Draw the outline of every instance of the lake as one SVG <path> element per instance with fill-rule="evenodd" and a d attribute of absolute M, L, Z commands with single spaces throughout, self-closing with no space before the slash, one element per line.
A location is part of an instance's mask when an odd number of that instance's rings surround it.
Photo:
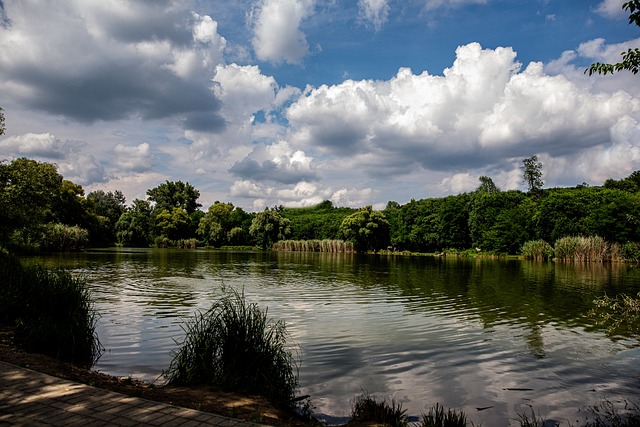
<path fill-rule="evenodd" d="M 640 346 L 637 340 L 620 337 L 611 338 L 586 315 L 595 296 L 640 292 L 640 270 L 630 265 L 546 263 L 508 260 L 285 252 L 241 252 L 120 249 L 36 257 L 32 260 L 48 266 L 62 266 L 86 277 L 100 315 L 97 331 L 106 350 L 94 369 L 113 375 L 159 381 L 184 333 L 181 327 L 196 310 L 206 310 L 228 287 L 244 292 L 248 302 L 258 303 L 272 318 L 284 320 L 301 357 L 299 394 L 310 394 L 318 416 L 332 423 L 347 421 L 354 398 L 364 391 L 377 397 L 400 401 L 410 416 L 417 417 L 437 403 L 466 412 L 470 420 L 488 426 L 517 425 L 518 414 L 535 412 L 545 417 L 575 424 L 579 410 L 607 399 L 619 405 L 625 398 L 637 403 L 640 393 Z"/>

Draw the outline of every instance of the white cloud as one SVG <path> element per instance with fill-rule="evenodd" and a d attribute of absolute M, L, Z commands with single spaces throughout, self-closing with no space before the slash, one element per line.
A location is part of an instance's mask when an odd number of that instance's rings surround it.
<path fill-rule="evenodd" d="M 425 0 L 425 7 L 427 11 L 431 11 L 442 7 L 449 8 L 461 7 L 470 4 L 486 4 L 489 0 Z"/>
<path fill-rule="evenodd" d="M 596 11 L 600 14 L 609 18 L 621 18 L 629 15 L 622 9 L 623 4 L 626 0 L 603 0 L 601 4 L 597 6 Z"/>
<path fill-rule="evenodd" d="M 125 171 L 142 172 L 150 170 L 153 166 L 150 145 L 147 143 L 142 143 L 136 146 L 126 146 L 122 144 L 118 144 L 114 147 L 114 151 L 117 157 L 116 161 L 119 168 Z"/>
<path fill-rule="evenodd" d="M 379 31 L 388 20 L 389 8 L 388 0 L 358 0 L 359 15 L 360 19 L 374 26 L 375 30 Z"/>
<path fill-rule="evenodd" d="M 286 111 L 291 130 L 288 139 L 293 147 L 303 147 L 312 155 L 317 152 L 327 163 L 347 156 L 350 160 L 349 169 L 361 171 L 371 176 L 407 174 L 418 169 L 448 172 L 452 177 L 442 185 L 452 191 L 470 187 L 470 179 L 462 179 L 465 173 L 475 176 L 474 168 L 494 168 L 511 172 L 519 167 L 514 160 L 545 152 L 551 161 L 561 158 L 571 161 L 592 150 L 597 151 L 612 144 L 611 133 L 621 118 L 640 120 L 640 99 L 626 91 L 594 91 L 582 80 L 575 82 L 564 76 L 546 74 L 541 63 L 530 63 L 523 71 L 511 48 L 483 49 L 476 43 L 458 47 L 455 63 L 440 76 L 433 76 L 426 73 L 415 75 L 410 69 L 401 69 L 390 81 L 346 81 L 337 85 L 308 88 L 302 97 Z M 597 180 L 607 166 L 594 164 L 592 170 L 584 170 L 587 175 Z M 638 160 L 629 159 L 631 169 L 640 167 Z M 514 180 L 505 178 L 507 186 L 514 186 Z"/>
<path fill-rule="evenodd" d="M 305 35 L 300 28 L 301 24 L 313 11 L 315 0 L 259 0 L 256 5 L 250 17 L 253 30 L 252 46 L 259 60 L 267 61 L 277 64 L 281 63 L 300 64 L 302 60 L 309 52 L 309 46 Z"/>
<path fill-rule="evenodd" d="M 218 96 L 222 101 L 224 105 L 222 113 L 227 120 L 236 121 L 248 120 L 252 114 L 261 110 L 269 110 L 276 98 L 277 83 L 273 77 L 263 75 L 258 66 L 240 66 L 236 64 L 225 65 L 220 65 L 216 67 L 213 81 L 219 84 L 219 89 L 216 90 Z"/>
<path fill-rule="evenodd" d="M 32 133 L 28 133 L 23 135 L 17 135 L 8 137 L 0 141 L 0 156 L 20 157 L 41 158 L 50 160 L 61 159 L 71 152 L 72 148 L 70 142 L 66 141 L 61 141 L 56 137 L 49 133 L 36 134 Z"/>

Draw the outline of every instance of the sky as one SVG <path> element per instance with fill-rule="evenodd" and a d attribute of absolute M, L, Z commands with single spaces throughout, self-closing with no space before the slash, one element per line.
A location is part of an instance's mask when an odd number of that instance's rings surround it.
<path fill-rule="evenodd" d="M 521 160 L 536 154 L 543 165 L 544 187 L 600 185 L 608 178 L 620 179 L 640 169 L 640 76 L 625 72 L 604 76 L 585 76 L 584 69 L 594 62 L 619 62 L 621 52 L 640 46 L 640 28 L 630 24 L 619 0 L 0 0 L 0 103 L 6 118 L 6 134 L 0 137 L 0 160 L 26 157 L 56 164 L 63 177 L 83 186 L 85 192 L 122 190 L 129 204 L 166 180 L 189 182 L 200 191 L 203 210 L 216 201 L 230 202 L 251 212 L 274 206 L 301 207 L 329 200 L 337 206 L 385 208 L 386 202 L 447 196 L 477 189 L 480 176 L 489 176 L 501 190 L 524 189 Z"/>

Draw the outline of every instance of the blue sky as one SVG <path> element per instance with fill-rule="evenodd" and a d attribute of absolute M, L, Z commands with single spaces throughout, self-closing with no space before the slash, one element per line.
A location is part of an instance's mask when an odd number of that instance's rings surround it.
<path fill-rule="evenodd" d="M 383 206 L 391 199 L 403 204 L 413 198 L 438 197 L 476 189 L 481 175 L 488 175 L 503 189 L 523 188 L 520 166 L 523 158 L 536 154 L 543 163 L 545 186 L 600 185 L 607 177 L 621 178 L 640 168 L 640 77 L 622 73 L 612 76 L 584 76 L 583 70 L 594 61 L 616 62 L 622 50 L 640 46 L 640 28 L 628 25 L 621 1 L 375 0 L 137 0 L 4 0 L 0 2 L 0 104 L 5 110 L 8 131 L 0 140 L 0 158 L 25 156 L 58 164 L 60 173 L 87 189 L 122 190 L 129 202 L 166 180 L 186 180 L 198 188 L 205 208 L 216 200 L 229 201 L 251 211 L 274 205 L 305 206 L 329 199 L 339 206 Z"/>

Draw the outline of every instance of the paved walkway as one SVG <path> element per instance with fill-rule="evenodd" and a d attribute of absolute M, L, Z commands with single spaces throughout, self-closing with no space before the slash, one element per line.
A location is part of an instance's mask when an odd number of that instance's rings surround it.
<path fill-rule="evenodd" d="M 0 426 L 167 426 L 193 427 L 206 426 L 233 427 L 255 427 L 259 425 L 217 415 L 150 401 L 100 389 L 37 372 L 0 361 Z"/>

